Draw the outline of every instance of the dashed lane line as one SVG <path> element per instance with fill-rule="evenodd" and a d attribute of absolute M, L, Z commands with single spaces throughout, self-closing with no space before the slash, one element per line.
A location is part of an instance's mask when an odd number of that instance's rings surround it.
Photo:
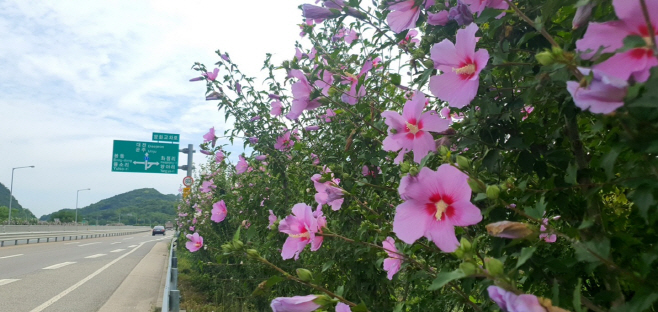
<path fill-rule="evenodd" d="M 57 269 L 66 266 L 76 263 L 77 262 L 65 262 L 57 264 L 48 267 L 42 268 L 48 270 L 53 269 Z"/>
<path fill-rule="evenodd" d="M 114 264 L 135 251 L 144 244 L 142 243 L 137 246 L 137 247 L 126 253 L 120 256 L 114 260 L 110 262 L 96 271 L 60 293 L 37 307 L 31 310 L 30 312 L 40 312 L 53 304 L 68 294 L 81 286 L 85 283 L 105 270 Z"/>
<path fill-rule="evenodd" d="M 80 245 L 77 246 L 79 247 L 91 245 L 98 244 L 102 242 L 94 242 L 92 243 L 88 243 Z"/>
<path fill-rule="evenodd" d="M 0 286 L 9 284 L 10 283 L 15 282 L 21 280 L 19 279 L 0 279 Z"/>
<path fill-rule="evenodd" d="M 112 243 L 110 244 L 112 245 L 121 243 L 123 242 L 114 242 Z"/>
<path fill-rule="evenodd" d="M 65 243 L 65 245 L 74 244 L 78 244 L 81 242 L 72 242 L 68 243 Z"/>
<path fill-rule="evenodd" d="M 21 256 L 24 254 L 16 254 L 14 255 L 7 256 L 1 257 L 0 258 L 1 259 L 3 259 L 15 257 Z"/>
<path fill-rule="evenodd" d="M 124 240 L 132 239 L 135 237 L 127 237 L 129 238 L 124 238 Z"/>
<path fill-rule="evenodd" d="M 101 257 L 107 255 L 105 254 L 97 254 L 93 255 L 85 257 L 86 258 L 88 259 Z"/>
<path fill-rule="evenodd" d="M 128 248 L 132 248 L 138 246 L 136 245 L 132 245 L 128 246 Z"/>
<path fill-rule="evenodd" d="M 117 250 L 109 251 L 115 253 L 116 252 L 120 252 L 126 250 L 124 249 L 115 249 Z"/>

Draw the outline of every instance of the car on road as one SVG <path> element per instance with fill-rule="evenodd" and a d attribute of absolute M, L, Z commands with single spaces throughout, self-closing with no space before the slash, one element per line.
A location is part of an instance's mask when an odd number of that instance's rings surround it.
<path fill-rule="evenodd" d="M 152 236 L 157 235 L 155 234 L 160 234 L 165 235 L 165 230 L 164 226 L 155 226 L 152 231 Z"/>

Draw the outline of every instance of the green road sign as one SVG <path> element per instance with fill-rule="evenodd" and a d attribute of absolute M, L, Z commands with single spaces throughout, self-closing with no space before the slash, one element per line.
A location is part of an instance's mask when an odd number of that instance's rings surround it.
<path fill-rule="evenodd" d="M 179 145 L 175 144 L 146 142 L 128 141 L 114 140 L 113 148 L 112 169 L 113 172 L 133 172 L 178 174 L 178 163 Z"/>
<path fill-rule="evenodd" d="M 152 138 L 153 141 L 157 141 L 174 142 L 179 142 L 179 138 L 180 136 L 179 134 L 159 133 L 153 133 Z"/>

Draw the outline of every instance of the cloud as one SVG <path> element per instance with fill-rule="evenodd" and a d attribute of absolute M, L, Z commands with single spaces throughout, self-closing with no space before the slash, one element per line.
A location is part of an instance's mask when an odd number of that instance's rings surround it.
<path fill-rule="evenodd" d="M 93 190 L 80 195 L 80 207 L 135 188 L 152 187 L 164 193 L 177 193 L 185 172 L 174 175 L 111 173 L 112 140 L 148 141 L 152 132 L 180 133 L 182 145 L 201 143 L 203 134 L 214 125 L 219 132 L 230 127 L 231 121 L 225 123 L 214 102 L 205 102 L 203 82 L 191 83 L 187 80 L 197 75 L 190 68 L 194 62 L 213 63 L 219 59 L 214 50 L 228 51 L 243 72 L 251 76 L 259 76 L 265 53 L 273 53 L 275 62 L 290 58 L 294 52 L 294 42 L 299 39 L 300 11 L 295 7 L 307 1 L 159 1 L 44 1 L 11 0 L 0 2 L 0 69 L 0 147 L 0 158 L 4 167 L 0 169 L 0 182 L 9 186 L 12 166 L 36 165 L 35 169 L 16 171 L 14 193 L 23 206 L 29 208 L 38 216 L 66 207 L 74 207 L 76 190 L 89 187 Z M 227 149 L 236 156 L 242 149 L 242 143 Z M 197 153 L 194 158 L 196 163 L 205 162 L 205 157 Z"/>

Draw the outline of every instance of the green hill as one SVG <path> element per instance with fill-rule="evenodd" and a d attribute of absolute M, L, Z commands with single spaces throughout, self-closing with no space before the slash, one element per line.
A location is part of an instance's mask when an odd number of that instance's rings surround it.
<path fill-rule="evenodd" d="M 12 204 L 12 224 L 20 223 L 24 223 L 28 220 L 32 220 L 36 218 L 33 214 L 29 209 L 24 209 L 15 197 L 13 197 Z M 10 194 L 10 190 L 4 185 L 0 182 L 0 224 L 4 224 L 7 222 L 8 214 L 8 210 Z"/>
<path fill-rule="evenodd" d="M 96 224 L 97 221 L 99 225 L 122 223 L 128 225 L 148 225 L 163 224 L 167 221 L 174 221 L 176 212 L 175 205 L 178 199 L 177 195 L 171 195 L 162 194 L 156 190 L 151 188 L 138 189 L 111 197 L 85 207 L 78 209 L 78 222 L 83 223 Z M 42 216 L 41 221 L 53 221 L 56 217 L 62 222 L 73 222 L 75 217 L 75 209 L 62 209 L 51 214 Z"/>

